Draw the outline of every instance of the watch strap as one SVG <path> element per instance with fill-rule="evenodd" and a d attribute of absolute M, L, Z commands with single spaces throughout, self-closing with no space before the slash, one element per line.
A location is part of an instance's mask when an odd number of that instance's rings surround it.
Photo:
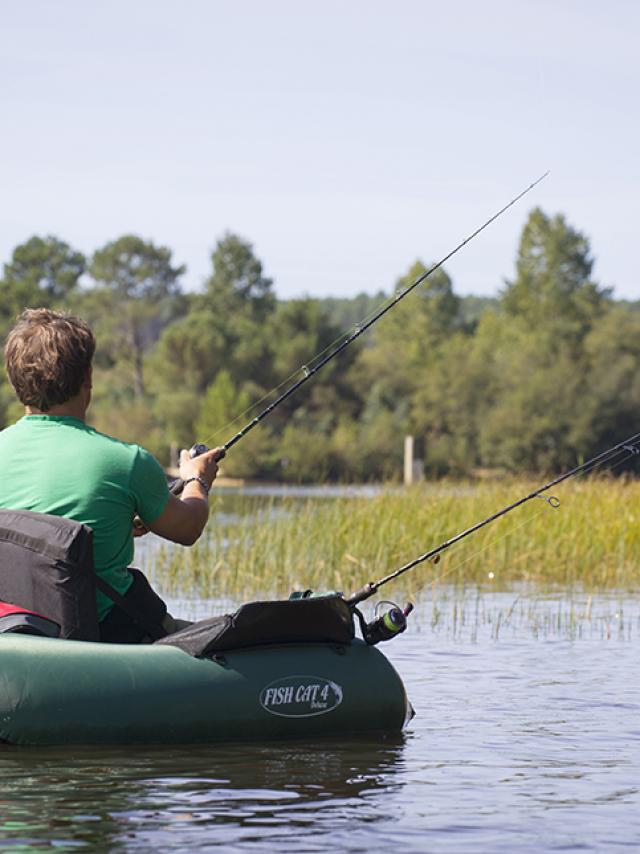
<path fill-rule="evenodd" d="M 207 483 L 203 477 L 199 476 L 195 476 L 187 478 L 183 481 L 184 487 L 191 482 L 196 481 L 200 484 L 208 495 L 210 491 L 211 487 Z"/>

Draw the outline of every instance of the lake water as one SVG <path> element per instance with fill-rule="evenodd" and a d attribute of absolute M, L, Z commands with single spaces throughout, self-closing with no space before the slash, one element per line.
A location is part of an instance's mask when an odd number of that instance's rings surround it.
<path fill-rule="evenodd" d="M 396 737 L 207 747 L 30 749 L 0 746 L 0 852 L 54 851 L 203 852 L 216 850 L 305 852 L 348 851 L 457 852 L 640 851 L 640 607 L 637 599 L 623 594 L 591 597 L 562 590 L 550 596 L 534 591 L 444 590 L 420 598 L 405 634 L 380 647 L 401 674 L 417 714 L 404 734 Z M 195 613 L 208 613 L 215 604 L 173 602 L 176 612 L 188 604 Z"/>
<path fill-rule="evenodd" d="M 382 647 L 402 676 L 417 714 L 402 737 L 278 744 L 106 749 L 50 749 L 0 748 L 0 851 L 210 851 L 389 851 L 395 847 L 412 852 L 614 851 L 640 849 L 640 611 L 635 603 L 616 597 L 519 597 L 512 593 L 451 593 L 436 606 L 425 598 L 406 633 Z"/>

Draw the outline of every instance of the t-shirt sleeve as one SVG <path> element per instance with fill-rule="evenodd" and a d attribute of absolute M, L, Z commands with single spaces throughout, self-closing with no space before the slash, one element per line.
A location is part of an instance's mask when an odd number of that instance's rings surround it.
<path fill-rule="evenodd" d="M 145 523 L 150 524 L 154 522 L 163 511 L 169 499 L 169 493 L 167 481 L 164 471 L 154 456 L 140 446 L 137 451 L 131 476 L 130 485 L 135 502 L 137 513 Z"/>

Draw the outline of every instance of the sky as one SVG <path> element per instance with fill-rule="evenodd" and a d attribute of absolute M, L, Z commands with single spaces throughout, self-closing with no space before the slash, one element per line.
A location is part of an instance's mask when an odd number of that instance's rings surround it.
<path fill-rule="evenodd" d="M 56 235 L 87 254 L 128 232 L 172 248 L 175 262 L 187 265 L 184 287 L 198 290 L 211 269 L 210 253 L 227 230 L 250 240 L 279 297 L 345 296 L 389 290 L 415 260 L 438 261 L 497 210 L 549 169 L 546 179 L 446 264 L 458 294 L 496 295 L 513 274 L 519 235 L 532 207 L 559 214 L 590 239 L 596 279 L 619 298 L 640 299 L 640 276 L 636 269 L 640 124 L 638 105 L 640 6 L 635 0 L 450 0 L 446 4 L 429 0 L 186 0 L 111 0 L 103 4 L 66 0 L 0 0 L 2 27 L 0 53 L 0 262 L 9 261 L 14 246 L 34 235 Z"/>

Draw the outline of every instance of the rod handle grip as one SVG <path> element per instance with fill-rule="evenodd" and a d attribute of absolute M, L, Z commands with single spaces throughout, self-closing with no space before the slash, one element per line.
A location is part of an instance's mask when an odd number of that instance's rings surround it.
<path fill-rule="evenodd" d="M 374 584 L 369 582 L 355 592 L 346 600 L 348 605 L 354 606 L 358 604 L 373 595 L 377 590 L 377 586 Z"/>

